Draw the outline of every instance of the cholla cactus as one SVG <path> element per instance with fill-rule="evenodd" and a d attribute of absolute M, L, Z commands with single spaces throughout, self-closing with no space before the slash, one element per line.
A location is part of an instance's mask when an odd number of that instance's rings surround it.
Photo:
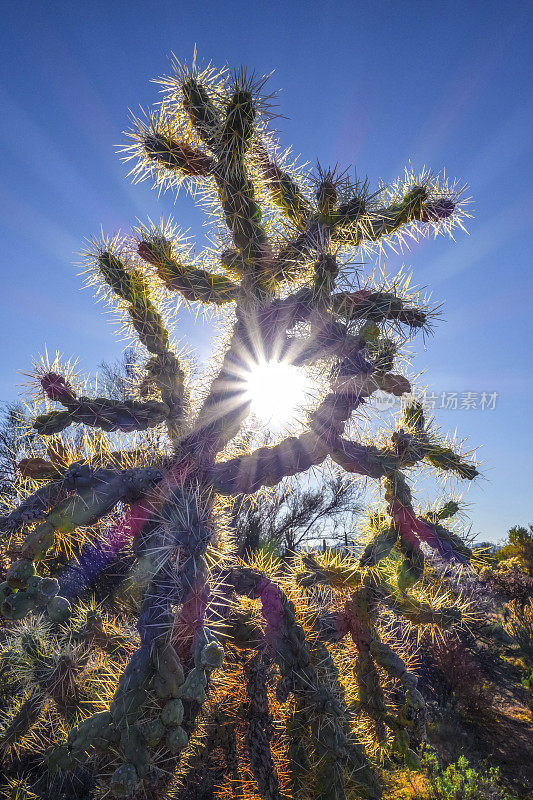
<path fill-rule="evenodd" d="M 396 430 L 371 442 L 358 440 L 356 423 L 377 391 L 409 399 L 411 382 L 393 368 L 405 345 L 418 331 L 428 331 L 433 313 L 404 279 L 365 279 L 357 256 L 426 235 L 452 231 L 465 214 L 460 190 L 423 171 L 375 191 L 332 170 L 308 174 L 280 152 L 269 129 L 270 111 L 262 85 L 245 74 L 185 67 L 175 62 L 157 110 L 135 122 L 126 151 L 135 179 L 152 178 L 156 188 L 196 192 L 213 217 L 212 245 L 197 256 L 171 224 L 137 226 L 131 237 L 91 241 L 86 257 L 91 278 L 105 293 L 128 330 L 134 332 L 146 357 L 129 399 L 85 395 L 88 385 L 56 363 L 35 370 L 41 397 L 34 399 L 33 437 L 20 464 L 19 500 L 1 519 L 5 547 L 12 559 L 0 589 L 0 608 L 6 627 L 4 658 L 13 675 L 22 661 L 28 678 L 4 724 L 1 747 L 16 780 L 36 790 L 16 753 L 45 751 L 49 788 L 58 774 L 92 775 L 102 796 L 133 797 L 213 797 L 313 798 L 380 797 L 376 767 L 390 759 L 415 764 L 417 743 L 423 738 L 423 703 L 409 651 L 391 632 L 398 619 L 420 632 L 457 626 L 468 607 L 457 588 L 434 590 L 472 557 L 462 538 L 443 524 L 459 510 L 453 501 L 424 514 L 416 510 L 410 487 L 415 470 L 424 464 L 466 480 L 477 477 L 475 466 L 427 426 L 421 404 L 409 402 Z M 225 511 L 228 496 L 250 495 L 332 462 L 351 476 L 374 481 L 385 502 L 370 518 L 368 544 L 361 554 L 303 556 L 281 563 L 258 555 L 239 557 Z M 289 435 L 261 447 L 246 421 L 250 413 L 249 376 L 263 363 L 285 363 L 321 377 L 321 390 Z M 167 330 L 171 312 L 180 305 L 216 311 L 225 325 L 220 356 L 205 387 L 198 386 Z M 102 613 L 83 605 L 96 577 L 128 553 L 129 574 L 109 590 Z M 103 676 L 101 693 L 85 690 L 95 671 Z"/>

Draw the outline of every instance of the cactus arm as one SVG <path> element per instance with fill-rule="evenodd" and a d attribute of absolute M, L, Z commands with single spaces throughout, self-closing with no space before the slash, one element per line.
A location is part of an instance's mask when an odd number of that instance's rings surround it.
<path fill-rule="evenodd" d="M 124 785 L 135 787 L 149 772 L 152 746 L 139 726 L 152 687 L 160 703 L 160 719 L 166 730 L 164 741 L 166 758 L 177 761 L 189 738 L 185 728 L 192 730 L 193 721 L 201 707 L 210 670 L 220 666 L 222 651 L 215 638 L 204 626 L 206 596 L 204 553 L 212 535 L 201 518 L 193 487 L 189 492 L 181 486 L 160 487 L 166 497 L 156 519 L 138 533 L 134 546 L 137 556 L 152 564 L 151 578 L 144 597 L 137 623 L 141 644 L 130 660 L 121 677 L 110 707 L 110 735 L 119 736 L 123 762 L 114 773 L 111 783 L 119 792 Z M 197 630 L 194 646 L 194 662 L 187 674 L 170 639 L 175 622 L 172 605 L 182 605 L 182 612 L 192 600 L 192 617 Z M 84 721 L 87 734 L 80 735 L 74 730 L 69 737 L 71 743 L 70 766 L 80 760 L 95 745 L 95 738 L 102 739 L 96 714 Z M 180 546 L 182 551 L 179 573 L 171 563 L 170 555 Z M 167 774 L 153 782 L 161 792 L 170 778 Z M 61 745 L 56 751 L 56 759 L 61 759 Z M 140 759 L 131 759 L 134 752 Z"/>
<path fill-rule="evenodd" d="M 213 159 L 201 151 L 190 147 L 187 143 L 178 141 L 160 132 L 146 135 L 144 142 L 144 149 L 147 157 L 169 170 L 177 171 L 189 176 L 207 176 L 211 174 L 215 163 Z"/>
<path fill-rule="evenodd" d="M 448 629 L 452 626 L 457 624 L 461 617 L 460 612 L 453 608 L 439 608 L 437 609 L 426 603 L 416 602 L 406 594 L 399 595 L 391 593 L 383 597 L 383 602 L 397 614 L 405 618 L 415 625 L 419 626 L 426 625 L 434 626 L 442 630 Z"/>
<path fill-rule="evenodd" d="M 383 292 L 373 292 L 369 290 L 360 290 L 352 292 L 341 292 L 331 295 L 331 309 L 337 314 L 349 320 L 358 319 L 366 319 L 371 321 L 380 322 L 387 319 L 397 320 L 414 328 L 423 327 L 427 320 L 427 314 L 424 310 L 408 305 L 400 298 L 391 293 Z"/>
<path fill-rule="evenodd" d="M 392 234 L 400 227 L 421 218 L 423 214 L 423 204 L 429 195 L 425 186 L 415 186 L 406 193 L 401 202 L 379 209 L 373 214 L 368 222 L 361 226 L 360 235 L 360 241 L 364 240 L 376 241 L 383 236 Z"/>
<path fill-rule="evenodd" d="M 447 541 L 453 548 L 456 552 L 467 559 L 471 558 L 473 554 L 472 550 L 464 544 L 461 538 L 451 531 L 443 526 L 433 521 L 426 516 L 425 516 L 420 519 L 434 530 L 441 540 Z"/>
<path fill-rule="evenodd" d="M 169 338 L 160 315 L 150 300 L 147 286 L 140 272 L 128 268 L 118 256 L 107 250 L 100 253 L 98 257 L 98 265 L 103 278 L 113 291 L 128 304 L 128 314 L 141 342 L 153 356 L 147 366 L 161 392 L 162 399 L 171 411 L 166 420 L 168 432 L 173 440 L 177 438 L 183 425 L 188 406 L 188 393 L 185 387 L 185 375 L 179 360 L 169 348 Z"/>
<path fill-rule="evenodd" d="M 360 568 L 377 565 L 379 562 L 388 557 L 392 550 L 398 539 L 398 531 L 392 526 L 377 531 L 365 548 L 359 562 Z"/>
<path fill-rule="evenodd" d="M 426 427 L 426 422 L 422 405 L 418 402 L 412 402 L 405 409 L 403 422 L 405 426 L 393 435 L 392 440 L 393 446 L 397 451 L 402 453 L 402 457 L 405 464 L 409 464 L 409 459 L 416 461 L 421 457 L 425 459 L 435 467 L 444 471 L 455 472 L 458 477 L 463 479 L 472 480 L 479 475 L 476 466 L 450 447 L 442 445 Z"/>
<path fill-rule="evenodd" d="M 304 227 L 312 212 L 311 206 L 305 197 L 301 189 L 293 178 L 270 159 L 266 148 L 261 141 L 257 146 L 259 157 L 259 165 L 273 202 L 277 205 L 294 224 L 300 228 Z"/>
<path fill-rule="evenodd" d="M 455 560 L 461 562 L 465 562 L 465 556 L 455 551 L 449 539 L 440 537 L 437 530 L 429 524 L 422 518 L 417 517 L 411 505 L 411 493 L 401 472 L 396 472 L 393 476 L 386 478 L 386 492 L 385 497 L 389 504 L 389 512 L 400 535 L 408 541 L 419 540 L 427 544 L 439 554 L 445 560 Z"/>
<path fill-rule="evenodd" d="M 211 465 L 207 473 L 219 493 L 228 495 L 254 492 L 263 486 L 275 486 L 285 477 L 295 475 L 321 463 L 328 456 L 328 448 L 313 432 L 307 432 L 298 437 L 289 437 L 276 446 L 259 448 L 250 454 Z"/>
<path fill-rule="evenodd" d="M 167 352 L 169 348 L 169 338 L 161 317 L 149 297 L 149 291 L 143 275 L 137 270 L 129 269 L 120 257 L 108 250 L 100 253 L 97 260 L 100 273 L 105 281 L 115 293 L 127 303 L 129 316 L 141 342 L 149 352 L 156 356 Z"/>
<path fill-rule="evenodd" d="M 419 720 L 424 708 L 424 700 L 416 688 L 418 682 L 416 676 L 409 672 L 400 656 L 388 645 L 381 640 L 373 620 L 377 613 L 378 602 L 385 602 L 400 614 L 404 606 L 412 609 L 413 618 L 418 609 L 421 617 L 428 616 L 428 611 L 422 606 L 413 603 L 391 600 L 392 590 L 369 572 L 361 581 L 361 575 L 347 567 L 337 566 L 321 567 L 311 555 L 304 558 L 304 566 L 311 572 L 300 580 L 303 586 L 311 586 L 320 582 L 340 591 L 354 585 L 357 587 L 342 610 L 318 618 L 315 626 L 322 640 L 339 642 L 348 633 L 357 648 L 355 668 L 359 691 L 358 709 L 363 710 L 374 722 L 378 739 L 385 740 L 385 726 L 395 733 L 393 748 L 397 749 L 396 736 L 404 737 L 403 730 L 413 726 L 414 720 Z M 391 714 L 383 691 L 377 665 L 393 678 L 399 681 L 404 691 L 404 706 L 396 716 Z M 405 748 L 399 752 L 407 762 L 417 762 L 413 751 L 408 751 L 409 738 L 406 733 Z M 438 611 L 432 617 L 438 619 Z"/>
<path fill-rule="evenodd" d="M 3 730 L 0 735 L 0 748 L 2 751 L 14 744 L 31 729 L 38 719 L 47 700 L 47 693 L 40 687 L 33 689 L 29 697 L 25 700 L 20 708 L 13 718 Z"/>
<path fill-rule="evenodd" d="M 225 118 L 222 122 L 218 145 L 219 151 L 219 161 L 215 176 L 218 188 L 219 198 L 227 225 L 232 234 L 235 245 L 245 259 L 253 263 L 263 258 L 267 241 L 266 233 L 262 223 L 262 216 L 260 208 L 256 200 L 254 186 L 248 175 L 245 156 L 251 145 L 253 136 L 256 111 L 254 99 L 251 92 L 243 88 L 236 87 L 227 105 Z"/>
<path fill-rule="evenodd" d="M 395 457 L 381 451 L 373 446 L 367 446 L 340 439 L 339 446 L 331 446 L 312 431 L 296 437 L 289 437 L 279 444 L 272 447 L 259 448 L 252 453 L 212 465 L 209 469 L 208 473 L 218 491 L 224 494 L 237 494 L 245 492 L 255 492 L 262 486 L 274 486 L 285 477 L 295 475 L 321 463 L 329 454 L 340 465 L 349 472 L 356 472 L 366 477 L 380 478 L 394 471 L 398 463 Z"/>
<path fill-rule="evenodd" d="M 427 222 L 436 221 L 449 215 L 454 209 L 454 204 L 444 198 L 437 200 L 428 200 L 429 195 L 427 187 L 421 185 L 414 185 L 406 193 L 400 202 L 390 204 L 369 213 L 362 208 L 356 197 L 351 208 L 346 204 L 337 212 L 333 234 L 334 240 L 357 246 L 366 241 L 375 242 L 382 237 L 389 236 L 396 232 L 401 227 L 417 221 Z"/>
<path fill-rule="evenodd" d="M 27 497 L 14 509 L 7 514 L 0 517 L 0 531 L 15 531 L 20 529 L 26 524 L 42 519 L 50 508 L 59 498 L 63 489 L 63 483 L 60 479 L 50 481 Z"/>
<path fill-rule="evenodd" d="M 287 241 L 275 256 L 276 271 L 283 275 L 290 277 L 297 277 L 306 266 L 306 262 L 314 256 L 320 253 L 326 244 L 323 238 L 323 230 L 319 223 L 317 215 L 312 215 L 309 220 L 304 230 L 295 237 Z"/>
<path fill-rule="evenodd" d="M 267 687 L 267 672 L 262 657 L 257 654 L 244 664 L 247 699 L 245 712 L 246 724 L 245 742 L 249 761 L 260 795 L 267 800 L 281 800 L 279 777 L 272 756 L 270 742 L 273 732 L 273 726 L 269 709 Z"/>
<path fill-rule="evenodd" d="M 121 431 L 126 432 L 143 431 L 156 426 L 167 420 L 170 415 L 170 409 L 165 403 L 154 401 L 142 402 L 130 400 L 121 401 L 100 397 L 92 399 L 73 396 L 63 404 L 68 407 L 68 414 L 62 411 L 53 411 L 39 416 L 35 419 L 33 427 L 39 434 L 48 435 L 59 432 L 74 423 L 80 423 L 90 427 L 97 427 L 108 432 Z"/>
<path fill-rule="evenodd" d="M 437 443 L 429 443 L 425 450 L 425 458 L 434 466 L 442 470 L 455 472 L 460 478 L 472 480 L 480 474 L 475 466 L 460 456 L 451 448 L 442 446 Z"/>
<path fill-rule="evenodd" d="M 21 560 L 12 564 L 7 574 L 7 583 L 12 589 L 3 600 L 0 609 L 3 616 L 14 619 L 20 619 L 36 608 L 45 606 L 51 620 L 57 622 L 63 622 L 70 613 L 70 605 L 67 599 L 58 595 L 59 587 L 57 580 L 37 575 L 33 561 L 42 559 L 55 542 L 56 532 L 69 533 L 79 526 L 88 525 L 108 514 L 118 502 L 132 502 L 162 478 L 160 471 L 149 468 L 134 470 L 128 470 L 118 473 L 101 469 L 87 472 L 90 477 L 84 482 L 89 484 L 56 505 L 41 523 L 27 535 L 21 547 Z"/>
<path fill-rule="evenodd" d="M 399 466 L 399 460 L 397 456 L 374 446 L 367 446 L 342 439 L 339 447 L 331 451 L 331 455 L 334 461 L 341 466 L 348 472 L 354 472 L 366 476 L 379 479 L 396 471 Z"/>
<path fill-rule="evenodd" d="M 221 115 L 210 97 L 207 88 L 192 77 L 182 83 L 183 105 L 189 116 L 194 127 L 207 145 L 213 150 L 217 151 L 219 128 L 221 124 Z"/>
<path fill-rule="evenodd" d="M 119 474 L 116 470 L 93 468 L 86 464 L 80 463 L 73 463 L 63 474 L 60 478 L 51 481 L 26 498 L 23 502 L 7 515 L 0 517 L 0 530 L 18 530 L 25 524 L 45 518 L 51 507 L 57 503 L 61 495 L 68 491 L 73 491 L 87 490 L 99 484 L 105 485 L 110 476 L 115 477 Z M 154 482 L 160 478 L 161 474 L 150 469 L 123 470 L 124 492 L 130 491 L 126 488 L 129 481 L 132 487 L 136 485 L 140 486 L 149 485 L 142 482 L 146 476 L 154 474 Z"/>
<path fill-rule="evenodd" d="M 380 790 L 362 747 L 348 740 L 341 721 L 345 710 L 340 699 L 328 688 L 321 684 L 312 662 L 310 650 L 303 630 L 295 618 L 294 605 L 285 595 L 267 576 L 250 569 L 233 569 L 228 578 L 238 594 L 260 599 L 267 626 L 266 636 L 287 689 L 302 701 L 315 743 L 317 762 L 320 766 L 316 777 L 318 793 L 316 797 L 340 799 L 345 796 L 343 765 L 359 772 L 356 781 L 364 785 L 368 797 L 380 798 Z"/>
<path fill-rule="evenodd" d="M 156 267 L 157 274 L 169 290 L 179 292 L 187 300 L 192 302 L 211 303 L 222 305 L 235 300 L 239 286 L 223 275 L 214 274 L 190 265 L 184 265 L 176 259 L 163 248 L 154 246 L 154 242 L 143 240 L 138 245 L 139 255 L 146 261 Z"/>

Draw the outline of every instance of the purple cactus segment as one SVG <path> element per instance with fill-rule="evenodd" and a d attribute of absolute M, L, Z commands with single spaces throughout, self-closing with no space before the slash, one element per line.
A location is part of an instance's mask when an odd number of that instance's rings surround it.
<path fill-rule="evenodd" d="M 262 580 L 262 586 L 260 589 L 260 596 L 263 614 L 268 624 L 270 631 L 275 634 L 280 632 L 283 622 L 283 616 L 284 612 L 283 605 L 283 596 L 281 590 L 266 578 Z"/>
<path fill-rule="evenodd" d="M 419 520 L 419 524 L 417 528 L 417 533 L 422 541 L 429 545 L 433 549 L 446 561 L 458 560 L 462 561 L 466 560 L 457 554 L 449 543 L 439 537 L 430 527 Z"/>
<path fill-rule="evenodd" d="M 70 599 L 78 596 L 91 585 L 94 580 L 116 560 L 127 545 L 142 528 L 152 513 L 139 504 L 132 507 L 116 522 L 110 526 L 102 538 L 85 546 L 82 550 L 76 563 L 69 565 L 59 578 L 62 595 Z"/>
<path fill-rule="evenodd" d="M 424 205 L 420 219 L 423 223 L 437 223 L 444 219 L 448 218 L 454 212 L 456 205 L 451 199 L 443 197 L 426 203 Z"/>
<path fill-rule="evenodd" d="M 61 595 L 69 600 L 78 597 L 107 569 L 121 557 L 122 544 L 118 541 L 112 541 L 100 540 L 84 546 L 76 563 L 70 564 L 59 578 Z"/>
<path fill-rule="evenodd" d="M 40 380 L 41 385 L 44 391 L 50 400 L 62 402 L 66 400 L 72 400 L 75 396 L 71 387 L 64 377 L 59 374 L 52 372 L 50 372 L 43 375 Z"/>

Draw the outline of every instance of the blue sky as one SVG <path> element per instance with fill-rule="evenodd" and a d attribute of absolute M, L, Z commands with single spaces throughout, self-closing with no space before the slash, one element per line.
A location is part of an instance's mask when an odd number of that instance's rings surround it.
<path fill-rule="evenodd" d="M 530 2 L 341 2 L 239 2 L 232 0 L 201 2 L 32 2 L 4 5 L 1 30 L 0 141 L 3 153 L 0 186 L 1 285 L 2 289 L 0 399 L 13 400 L 33 357 L 44 350 L 79 356 L 81 367 L 91 372 L 102 359 L 112 360 L 122 350 L 102 309 L 81 286 L 75 265 L 85 236 L 128 228 L 136 220 L 171 213 L 182 227 L 196 227 L 202 220 L 187 197 L 158 199 L 147 184 L 132 186 L 115 151 L 127 122 L 127 111 L 154 103 L 158 90 L 149 80 L 168 71 L 167 54 L 190 59 L 195 42 L 200 56 L 219 66 L 245 64 L 261 74 L 276 69 L 270 87 L 279 88 L 280 140 L 313 163 L 353 165 L 373 183 L 395 179 L 410 160 L 416 169 L 425 164 L 468 182 L 474 202 L 468 237 L 459 231 L 455 244 L 442 237 L 388 260 L 391 273 L 403 264 L 413 267 L 414 282 L 431 287 L 434 301 L 444 303 L 444 318 L 424 350 L 420 340 L 415 364 L 438 395 L 436 417 L 445 430 L 455 430 L 480 449 L 487 479 L 468 490 L 472 527 L 486 539 L 499 540 L 511 524 L 533 522 L 531 487 L 533 433 L 531 372 L 533 285 L 531 262 L 533 239 L 533 58 L 530 37 L 533 15 Z M 440 392 L 498 392 L 495 409 L 440 410 Z M 200 323 L 194 336 L 201 357 L 208 352 L 210 329 Z"/>

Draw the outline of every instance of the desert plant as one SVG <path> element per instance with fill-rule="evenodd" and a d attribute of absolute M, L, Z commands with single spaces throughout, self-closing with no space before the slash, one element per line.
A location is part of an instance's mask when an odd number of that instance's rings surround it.
<path fill-rule="evenodd" d="M 30 697 L 16 690 L 3 731 L 3 749 L 10 776 L 42 795 L 55 774 L 76 774 L 84 792 L 89 775 L 102 795 L 153 797 L 323 798 L 380 796 L 373 760 L 417 764 L 416 747 L 424 736 L 424 707 L 409 651 L 392 632 L 402 623 L 421 630 L 454 628 L 467 608 L 459 595 L 442 589 L 456 565 L 466 569 L 472 553 L 448 521 L 460 510 L 455 500 L 418 510 L 409 485 L 421 466 L 471 481 L 479 472 L 454 442 L 443 441 L 394 364 L 416 332 L 428 331 L 434 314 L 404 275 L 391 280 L 363 274 L 359 255 L 459 226 L 465 212 L 460 190 L 424 170 L 370 193 L 368 186 L 334 170 L 304 171 L 278 150 L 268 126 L 271 113 L 263 84 L 245 74 L 173 64 L 173 74 L 163 79 L 164 99 L 145 119 L 135 119 L 127 152 L 135 179 L 151 177 L 159 190 L 187 188 L 196 193 L 214 216 L 213 244 L 197 256 L 170 223 L 139 225 L 131 237 L 93 240 L 85 253 L 90 274 L 142 348 L 144 370 L 128 396 L 116 391 L 90 398 L 91 387 L 66 365 L 44 363 L 34 372 L 33 425 L 19 469 L 16 498 L 1 521 L 3 545 L 13 557 L 0 591 L 7 670 L 23 649 Z M 285 564 L 264 554 L 238 556 L 226 498 L 251 495 L 332 462 L 348 474 L 376 484 L 385 498 L 369 516 L 362 553 L 301 554 Z M 288 433 L 277 430 L 266 447 L 249 421 L 252 402 L 249 383 L 258 370 L 278 365 L 314 376 L 318 388 Z M 167 332 L 170 311 L 180 305 L 219 311 L 221 346 L 203 386 Z M 376 391 L 407 400 L 395 426 L 356 441 L 355 414 L 362 424 Z M 87 597 L 98 574 L 126 555 L 132 561 L 129 575 L 87 622 Z M 91 693 L 90 673 L 101 662 L 103 692 Z M 24 773 L 28 752 L 39 760 L 38 779 Z M 122 671 L 125 637 L 134 650 Z M 43 631 L 36 645 L 33 624 Z"/>
<path fill-rule="evenodd" d="M 510 603 L 508 607 L 504 626 L 506 631 L 514 640 L 519 648 L 520 654 L 529 667 L 533 669 L 533 603 L 530 599 L 529 604 Z"/>
<path fill-rule="evenodd" d="M 418 795 L 412 800 L 512 800 L 511 796 L 502 787 L 498 769 L 492 766 L 478 771 L 473 768 L 465 757 L 461 756 L 456 763 L 448 765 L 445 769 L 440 767 L 434 754 L 428 752 L 425 761 L 428 768 L 428 791 L 422 795 Z"/>
<path fill-rule="evenodd" d="M 507 541 L 500 549 L 496 551 L 496 557 L 498 561 L 503 562 L 510 559 L 517 559 L 520 566 L 529 576 L 533 576 L 533 524 L 529 524 L 527 528 L 523 526 L 515 526 L 508 531 L 507 537 Z"/>
<path fill-rule="evenodd" d="M 500 569 L 496 570 L 485 568 L 481 573 L 481 578 L 501 600 L 508 601 L 515 601 L 526 605 L 533 596 L 533 578 L 529 576 L 518 567 L 515 564 L 508 569 L 501 569 L 501 567 L 507 563 L 505 561 L 500 562 Z"/>
<path fill-rule="evenodd" d="M 430 651 L 434 666 L 438 671 L 443 680 L 449 696 L 444 698 L 444 702 L 458 702 L 467 711 L 477 713 L 486 713 L 491 703 L 487 679 L 471 651 L 457 637 L 444 642 L 440 641 L 431 645 Z"/>
<path fill-rule="evenodd" d="M 348 538 L 348 530 L 352 535 L 354 528 L 354 519 L 361 508 L 358 492 L 354 483 L 342 476 L 334 475 L 323 480 L 318 488 L 306 487 L 297 492 L 291 484 L 268 495 L 235 497 L 230 512 L 232 523 L 234 527 L 238 549 L 241 554 L 252 553 L 261 548 L 285 557 L 303 548 L 323 547 L 326 542 L 329 547 L 338 546 L 347 548 L 353 544 Z"/>

